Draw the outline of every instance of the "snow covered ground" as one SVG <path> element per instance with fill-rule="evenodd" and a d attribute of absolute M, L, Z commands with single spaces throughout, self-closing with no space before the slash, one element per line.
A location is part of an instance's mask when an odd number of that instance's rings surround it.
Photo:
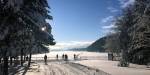
<path fill-rule="evenodd" d="M 117 61 L 113 61 L 101 60 L 94 60 L 90 61 L 88 60 L 82 60 L 84 61 L 79 61 L 75 62 L 78 63 L 88 66 L 99 69 L 112 75 L 150 75 L 150 69 L 147 68 L 143 65 L 137 65 L 133 67 L 119 67 L 117 66 L 118 62 Z M 134 65 L 129 65 L 132 66 Z"/>
<path fill-rule="evenodd" d="M 41 66 L 39 68 L 35 68 L 35 66 L 32 66 L 32 70 L 31 68 L 26 74 L 27 75 L 100 75 L 100 72 L 98 72 L 94 69 L 87 68 L 87 67 L 76 64 L 70 63 L 65 64 L 67 63 L 48 63 L 48 65 L 46 65 L 42 63 L 37 63 Z"/>
<path fill-rule="evenodd" d="M 73 60 L 73 54 L 79 55 L 79 58 L 86 57 L 87 57 L 88 60 L 83 60 L 71 61 L 69 61 L 73 63 L 65 63 L 64 61 L 54 61 L 48 62 L 48 65 L 44 65 L 44 62 L 38 62 L 36 63 L 40 66 L 35 67 L 35 66 L 31 68 L 34 68 L 30 70 L 25 74 L 28 75 L 107 75 L 107 73 L 113 75 L 150 75 L 150 69 L 146 68 L 146 66 L 142 65 L 137 65 L 133 64 L 129 67 L 119 67 L 117 66 L 118 62 L 116 61 L 108 61 L 107 58 L 107 53 L 101 53 L 91 52 L 87 52 L 79 51 L 81 52 L 66 51 L 62 52 L 62 51 L 60 52 L 53 52 L 47 53 L 47 56 L 52 58 L 55 59 L 56 55 L 57 54 L 58 54 L 60 58 L 58 59 L 61 59 L 62 54 L 67 54 L 69 56 L 69 60 Z M 33 55 L 33 59 L 35 60 L 39 60 L 36 57 L 42 57 L 46 54 L 42 54 L 38 55 Z M 76 64 L 72 64 L 74 63 L 78 63 Z M 41 60 L 43 58 L 39 59 Z M 85 67 L 86 65 L 88 67 Z M 85 66 L 83 66 L 84 64 Z"/>

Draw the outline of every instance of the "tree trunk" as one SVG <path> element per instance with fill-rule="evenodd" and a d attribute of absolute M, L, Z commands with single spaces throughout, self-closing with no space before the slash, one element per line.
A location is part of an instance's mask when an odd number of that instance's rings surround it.
<path fill-rule="evenodd" d="M 3 69 L 3 75 L 8 75 L 8 57 L 5 56 L 4 59 L 4 69 L 3 67 L 4 71 Z"/>
<path fill-rule="evenodd" d="M 26 60 L 26 55 L 24 53 L 24 63 Z"/>
<path fill-rule="evenodd" d="M 128 67 L 129 65 L 129 63 L 127 57 L 127 52 L 124 50 L 122 50 L 122 59 L 120 61 L 120 66 L 123 67 Z"/>
<path fill-rule="evenodd" d="M 12 61 L 13 57 L 10 57 L 10 65 L 12 65 Z"/>
<path fill-rule="evenodd" d="M 0 58 L 0 64 L 2 62 L 1 59 L 3 58 Z"/>
<path fill-rule="evenodd" d="M 29 58 L 28 67 L 30 67 L 31 60 L 32 54 L 33 53 L 30 53 Z"/>
<path fill-rule="evenodd" d="M 23 49 L 21 49 L 21 62 L 20 63 L 22 67 L 23 65 Z"/>

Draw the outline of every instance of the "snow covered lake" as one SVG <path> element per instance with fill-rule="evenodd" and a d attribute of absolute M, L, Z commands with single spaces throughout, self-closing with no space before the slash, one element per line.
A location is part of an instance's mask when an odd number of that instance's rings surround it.
<path fill-rule="evenodd" d="M 93 52 L 82 51 L 53 51 L 48 53 L 42 54 L 37 54 L 32 56 L 32 59 L 35 60 L 39 60 L 43 59 L 44 55 L 46 54 L 49 60 L 52 59 L 56 59 L 56 55 L 58 54 L 60 60 L 61 59 L 63 54 L 67 54 L 68 55 L 68 59 L 71 60 L 73 60 L 74 56 L 74 54 L 78 56 L 78 59 L 85 59 L 92 60 L 96 59 L 107 60 L 108 58 L 108 53 Z"/>

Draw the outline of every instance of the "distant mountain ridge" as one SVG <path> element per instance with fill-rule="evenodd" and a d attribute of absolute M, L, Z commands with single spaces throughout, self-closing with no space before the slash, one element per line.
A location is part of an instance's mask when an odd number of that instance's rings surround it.
<path fill-rule="evenodd" d="M 89 46 L 87 47 L 87 51 L 98 52 L 105 52 L 105 47 L 104 49 L 105 41 L 107 37 L 103 37 L 97 40 Z"/>
<path fill-rule="evenodd" d="M 71 51 L 86 51 L 88 49 L 86 48 L 74 48 L 70 49 L 67 50 Z"/>

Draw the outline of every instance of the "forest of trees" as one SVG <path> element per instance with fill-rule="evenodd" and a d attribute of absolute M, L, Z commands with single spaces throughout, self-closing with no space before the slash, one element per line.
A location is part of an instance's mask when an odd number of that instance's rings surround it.
<path fill-rule="evenodd" d="M 130 5 L 127 7 L 123 9 L 122 14 L 117 17 L 115 21 L 115 28 L 112 29 L 116 32 L 111 34 L 108 36 L 114 37 L 116 38 L 107 38 L 106 43 L 106 48 L 110 50 L 108 51 L 115 52 L 120 52 L 122 53 L 122 57 L 121 61 L 124 63 L 120 65 L 123 66 L 127 66 L 126 64 L 130 62 L 131 63 L 142 64 L 146 64 L 150 63 L 150 0 L 135 0 L 134 4 Z"/>
<path fill-rule="evenodd" d="M 47 9 L 51 8 L 48 6 L 47 0 L 0 0 L 0 66 L 1 64 L 0 71 L 0 75 L 8 75 L 8 67 L 11 66 L 15 67 L 16 66 L 12 65 L 13 62 L 11 61 L 17 60 L 17 58 L 19 55 L 21 60 L 20 63 L 23 67 L 24 57 L 29 56 L 30 59 L 27 61 L 29 61 L 28 66 L 30 66 L 31 56 L 34 53 L 40 53 L 48 52 L 48 49 L 44 46 L 49 45 L 54 45 L 55 43 L 53 37 L 51 33 L 51 26 L 46 21 L 46 19 L 52 20 L 52 16 L 49 15 L 50 11 Z"/>

